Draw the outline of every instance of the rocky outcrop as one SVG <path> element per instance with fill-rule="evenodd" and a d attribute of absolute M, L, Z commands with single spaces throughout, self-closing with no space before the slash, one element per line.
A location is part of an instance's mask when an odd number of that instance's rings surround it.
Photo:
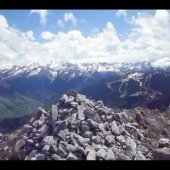
<path fill-rule="evenodd" d="M 100 100 L 96 102 L 88 99 L 83 95 L 73 92 L 71 93 L 65 94 L 61 97 L 60 102 L 52 106 L 51 110 L 48 112 L 41 108 L 39 110 L 23 128 L 19 139 L 16 143 L 15 148 L 17 150 L 24 150 L 27 156 L 22 159 L 28 160 L 149 160 L 153 159 L 152 153 L 145 143 L 149 141 L 145 132 L 140 125 L 143 120 L 139 115 L 137 121 L 131 117 L 125 112 L 116 112 L 110 108 L 106 107 Z M 167 146 L 167 141 L 164 140 L 163 145 Z"/>

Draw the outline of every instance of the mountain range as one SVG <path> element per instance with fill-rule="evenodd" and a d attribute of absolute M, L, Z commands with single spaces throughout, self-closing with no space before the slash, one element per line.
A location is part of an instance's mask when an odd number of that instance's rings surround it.
<path fill-rule="evenodd" d="M 0 72 L 0 117 L 15 117 L 27 115 L 37 111 L 38 106 L 43 106 L 48 109 L 53 103 L 57 102 L 61 95 L 71 89 L 75 90 L 85 95 L 90 98 L 103 101 L 107 105 L 113 107 L 125 109 L 141 106 L 146 106 L 150 108 L 156 108 L 164 111 L 169 106 L 170 100 L 170 76 L 169 67 L 161 67 L 155 66 L 150 62 L 143 61 L 145 62 L 129 63 L 98 63 L 100 64 L 92 63 L 80 63 L 76 64 L 70 63 L 59 64 L 54 62 L 44 65 L 35 64 L 6 67 L 1 67 Z"/>

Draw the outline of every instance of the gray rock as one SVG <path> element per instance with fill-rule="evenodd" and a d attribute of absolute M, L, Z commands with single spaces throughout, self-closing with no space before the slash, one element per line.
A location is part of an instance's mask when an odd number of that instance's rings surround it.
<path fill-rule="evenodd" d="M 36 154 L 35 156 L 36 160 L 45 160 L 45 155 L 43 154 Z"/>
<path fill-rule="evenodd" d="M 137 157 L 136 155 L 136 160 L 146 160 L 146 158 L 142 153 L 141 151 L 137 151 L 136 153 Z"/>
<path fill-rule="evenodd" d="M 91 140 L 95 143 L 98 144 L 104 144 L 104 139 L 103 141 L 102 137 L 98 136 L 92 136 Z"/>
<path fill-rule="evenodd" d="M 137 146 L 135 142 L 133 141 L 134 140 L 129 137 L 127 137 L 126 142 L 127 148 L 129 148 L 131 150 L 136 150 Z"/>
<path fill-rule="evenodd" d="M 117 136 L 116 139 L 121 145 L 125 145 L 126 143 L 126 142 L 125 138 L 121 135 L 119 136 Z"/>
<path fill-rule="evenodd" d="M 170 148 L 169 148 L 163 147 L 165 148 L 155 149 L 153 152 L 153 156 L 155 160 L 170 160 Z"/>
<path fill-rule="evenodd" d="M 103 115 L 101 116 L 100 117 L 103 122 L 106 122 L 106 117 L 107 116 Z"/>
<path fill-rule="evenodd" d="M 132 159 L 128 156 L 124 154 L 120 153 L 117 154 L 117 159 L 120 160 L 130 160 Z"/>
<path fill-rule="evenodd" d="M 78 144 L 84 147 L 89 144 L 87 143 L 91 141 L 90 140 L 89 138 L 84 138 L 81 136 L 77 134 L 74 134 L 74 138 L 77 140 Z"/>
<path fill-rule="evenodd" d="M 100 107 L 103 107 L 104 106 L 103 101 L 100 100 L 96 102 L 96 105 Z"/>
<path fill-rule="evenodd" d="M 92 150 L 92 149 L 88 152 L 86 160 L 96 160 L 96 154 L 95 150 Z"/>
<path fill-rule="evenodd" d="M 36 158 L 34 157 L 32 158 L 30 159 L 32 160 L 36 160 Z"/>
<path fill-rule="evenodd" d="M 113 119 L 121 124 L 123 123 L 122 119 L 120 115 L 120 113 L 114 113 L 113 115 Z"/>
<path fill-rule="evenodd" d="M 137 147 L 137 151 L 138 150 L 142 152 L 142 154 L 146 155 L 149 151 L 147 148 L 142 145 L 138 145 Z"/>
<path fill-rule="evenodd" d="M 74 145 L 68 144 L 67 144 L 66 148 L 68 152 L 70 152 L 74 153 L 76 151 L 76 147 Z"/>
<path fill-rule="evenodd" d="M 106 157 L 106 151 L 102 148 L 98 150 L 96 154 L 98 160 L 99 159 L 105 159 Z"/>
<path fill-rule="evenodd" d="M 91 130 L 90 129 L 90 127 L 88 125 L 84 124 L 82 124 L 81 127 L 81 131 L 84 132 Z"/>
<path fill-rule="evenodd" d="M 70 105 L 73 101 L 74 103 L 74 97 L 73 96 L 69 96 L 68 101 L 67 99 L 66 103 L 70 103 Z"/>
<path fill-rule="evenodd" d="M 70 120 L 71 125 L 75 122 L 77 117 L 77 113 L 73 113 Z"/>
<path fill-rule="evenodd" d="M 120 125 L 118 126 L 120 134 L 122 135 L 126 135 L 127 133 L 127 132 L 123 126 Z"/>
<path fill-rule="evenodd" d="M 66 158 L 68 154 L 60 145 L 57 151 L 57 154 L 62 158 Z"/>
<path fill-rule="evenodd" d="M 76 101 L 79 102 L 85 102 L 86 100 L 86 96 L 79 94 L 77 94 Z"/>
<path fill-rule="evenodd" d="M 57 136 L 60 137 L 64 142 L 65 140 L 65 138 L 68 133 L 68 129 L 63 129 L 65 130 L 61 130 Z"/>
<path fill-rule="evenodd" d="M 87 98 L 85 102 L 86 104 L 87 105 L 91 107 L 94 108 L 95 106 L 94 102 L 88 99 Z"/>
<path fill-rule="evenodd" d="M 52 154 L 51 159 L 52 160 L 61 160 L 61 157 L 56 154 Z"/>
<path fill-rule="evenodd" d="M 105 145 L 108 146 L 112 146 L 114 144 L 115 140 L 114 138 L 116 138 L 112 135 L 109 135 L 105 137 Z"/>
<path fill-rule="evenodd" d="M 71 102 L 71 106 L 73 107 L 77 107 L 78 105 L 78 103 L 76 102 Z"/>
<path fill-rule="evenodd" d="M 21 139 L 22 140 L 18 140 L 15 145 L 15 151 L 17 151 L 23 147 L 25 146 L 26 142 L 25 141 Z"/>
<path fill-rule="evenodd" d="M 90 117 L 91 118 L 92 116 L 96 116 L 94 115 L 98 113 L 93 109 L 89 107 L 86 107 L 84 111 L 84 115 L 88 118 Z"/>
<path fill-rule="evenodd" d="M 58 106 L 56 105 L 52 105 L 51 111 L 52 121 L 57 121 L 58 113 Z"/>
<path fill-rule="evenodd" d="M 53 144 L 49 146 L 52 146 L 50 148 L 52 153 L 57 153 L 58 148 L 57 147 L 57 146 Z"/>
<path fill-rule="evenodd" d="M 27 124 L 25 125 L 24 125 L 23 129 L 23 133 L 31 133 L 33 128 L 33 127 Z"/>
<path fill-rule="evenodd" d="M 85 150 L 80 146 L 76 146 L 75 153 L 76 156 L 78 157 L 82 157 L 83 155 L 83 158 L 86 154 Z"/>
<path fill-rule="evenodd" d="M 120 135 L 119 127 L 117 125 L 115 121 L 113 121 L 111 125 L 111 128 L 114 135 L 116 136 Z"/>
<path fill-rule="evenodd" d="M 125 126 L 125 129 L 131 134 L 136 134 L 137 132 L 137 128 L 133 126 L 128 122 Z"/>
<path fill-rule="evenodd" d="M 68 124 L 68 120 L 67 119 L 63 121 L 58 121 L 57 124 L 58 124 L 54 130 L 53 129 L 53 134 L 56 135 L 62 130 L 66 129 L 66 128 Z"/>
<path fill-rule="evenodd" d="M 85 121 L 85 117 L 84 113 L 85 107 L 81 105 L 79 105 L 77 106 L 78 112 L 78 119 L 83 121 L 84 119 Z"/>
<path fill-rule="evenodd" d="M 42 141 L 42 143 L 49 145 L 55 145 L 56 143 L 56 141 L 55 141 L 53 136 L 46 136 Z"/>
<path fill-rule="evenodd" d="M 116 158 L 114 153 L 111 148 L 109 148 L 106 154 L 106 159 L 104 160 L 115 160 Z"/>
<path fill-rule="evenodd" d="M 78 160 L 78 158 L 70 152 L 67 157 L 67 160 Z"/>
<path fill-rule="evenodd" d="M 45 123 L 39 130 L 38 128 L 38 132 L 40 132 L 40 134 L 43 138 L 48 135 L 48 134 L 50 130 L 50 129 Z"/>
<path fill-rule="evenodd" d="M 61 97 L 60 101 L 62 102 L 66 102 L 68 100 L 68 96 L 65 94 Z"/>
<path fill-rule="evenodd" d="M 35 158 L 35 155 L 39 152 L 36 150 L 32 150 L 27 157 L 27 160 L 31 160 L 34 156 Z"/>
<path fill-rule="evenodd" d="M 165 138 L 160 138 L 159 141 L 158 147 L 161 148 L 165 147 L 169 147 L 170 146 L 170 142 L 169 139 Z"/>
<path fill-rule="evenodd" d="M 94 121 L 90 119 L 87 119 L 87 122 L 90 128 L 94 129 L 97 128 L 98 129 L 99 128 L 99 124 Z"/>
<path fill-rule="evenodd" d="M 82 135 L 84 138 L 91 138 L 93 135 L 93 133 L 89 131 L 85 131 L 87 132 L 83 132 Z"/>
<path fill-rule="evenodd" d="M 35 142 L 31 139 L 27 139 L 29 140 L 25 141 L 29 144 L 33 144 Z"/>
<path fill-rule="evenodd" d="M 104 108 L 100 108 L 96 111 L 98 112 L 100 116 L 105 115 L 107 114 L 106 110 Z"/>
<path fill-rule="evenodd" d="M 45 145 L 42 149 L 42 151 L 46 153 L 47 151 L 48 153 L 50 149 L 50 145 Z"/>
<path fill-rule="evenodd" d="M 106 116 L 107 121 L 109 122 L 113 122 L 113 115 L 110 115 Z"/>

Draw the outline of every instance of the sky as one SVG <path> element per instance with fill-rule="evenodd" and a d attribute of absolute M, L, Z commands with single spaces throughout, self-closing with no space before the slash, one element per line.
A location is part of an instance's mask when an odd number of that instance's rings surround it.
<path fill-rule="evenodd" d="M 59 62 L 57 63 L 70 62 L 74 63 L 83 62 L 128 62 L 145 61 L 152 60 L 159 64 L 160 63 L 170 62 L 170 11 L 166 10 L 0 10 L 0 65 L 19 65 L 35 63 L 46 64 L 52 62 Z"/>

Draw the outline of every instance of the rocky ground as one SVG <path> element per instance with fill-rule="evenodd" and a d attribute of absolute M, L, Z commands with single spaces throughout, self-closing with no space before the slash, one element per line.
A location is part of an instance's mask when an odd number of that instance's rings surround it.
<path fill-rule="evenodd" d="M 105 106 L 102 101 L 95 101 L 87 99 L 86 96 L 77 93 L 73 91 L 63 95 L 59 103 L 52 105 L 51 110 L 48 112 L 41 108 L 39 110 L 21 130 L 16 132 L 6 138 L 2 133 L 0 136 L 0 146 L 1 150 L 0 159 L 40 160 L 157 160 L 170 159 L 170 153 L 169 130 L 170 126 L 169 111 L 161 113 L 157 110 L 150 110 L 143 108 L 139 108 L 128 110 L 111 109 Z"/>

